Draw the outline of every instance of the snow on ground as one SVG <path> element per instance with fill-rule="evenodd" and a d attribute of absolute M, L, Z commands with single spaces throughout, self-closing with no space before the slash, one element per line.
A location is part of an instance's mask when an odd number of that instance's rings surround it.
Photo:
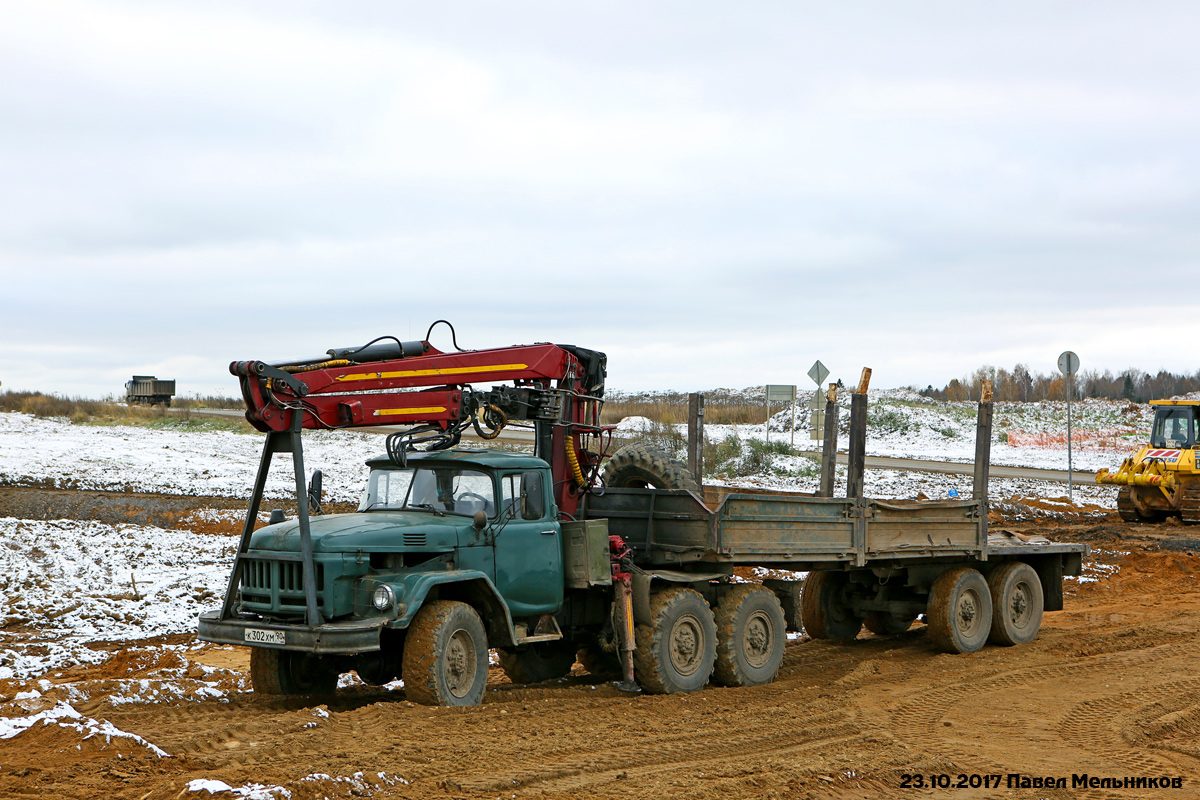
<path fill-rule="evenodd" d="M 932 400 L 907 389 L 869 391 L 867 451 L 869 455 L 965 462 L 974 461 L 978 404 L 968 402 L 954 403 Z M 1067 403 L 1044 401 L 1035 403 L 995 403 L 990 463 L 997 465 L 1067 470 Z M 1072 467 L 1077 470 L 1113 469 L 1148 437 L 1153 414 L 1151 406 L 1110 400 L 1090 399 L 1072 402 Z M 816 449 L 818 443 L 810 439 L 807 403 L 813 392 L 801 393 L 796 414 L 795 442 L 797 449 Z M 772 415 L 770 422 L 771 440 L 791 442 L 792 413 L 790 406 Z M 736 426 L 736 434 L 743 438 L 765 439 L 767 424 Z M 709 441 L 718 441 L 735 432 L 735 426 L 708 425 L 704 431 Z M 848 401 L 841 406 L 840 449 L 847 447 Z"/>
<path fill-rule="evenodd" d="M 0 518 L 0 573 L 4 581 L 2 617 L 0 621 L 0 679 L 22 679 L 74 664 L 103 662 L 110 654 L 89 647 L 89 643 L 143 639 L 173 633 L 193 633 L 198 612 L 217 607 L 224 594 L 237 539 L 219 536 L 201 536 L 185 531 L 74 520 L 40 521 Z M 39 631 L 34 642 L 20 632 L 23 628 Z"/>
<path fill-rule="evenodd" d="M 260 460 L 264 436 L 221 431 L 188 432 L 128 426 L 78 426 L 65 419 L 45 419 L 14 412 L 0 413 L 0 483 L 206 496 L 249 497 Z M 337 502 L 357 500 L 366 476 L 365 460 L 383 454 L 384 438 L 372 433 L 314 431 L 303 434 L 306 471 L 323 470 L 326 500 Z M 275 456 L 266 489 L 267 497 L 293 497 L 295 488 L 291 457 L 284 454 Z"/>
<path fill-rule="evenodd" d="M 211 496 L 248 497 L 261 454 L 262 436 L 221 431 L 189 432 L 126 426 L 98 427 L 16 413 L 0 413 L 0 483 Z M 931 401 L 906 389 L 871 392 L 867 454 L 966 462 L 974 459 L 976 405 Z M 991 449 L 992 464 L 1059 469 L 1067 468 L 1065 403 L 999 403 L 995 411 L 996 438 Z M 1073 465 L 1076 470 L 1115 469 L 1147 433 L 1150 419 L 1149 407 L 1089 399 L 1072 405 L 1078 443 L 1073 442 Z M 357 500 L 365 475 L 364 461 L 383 452 L 382 438 L 373 433 L 311 431 L 304 434 L 306 469 L 322 469 L 327 501 Z M 970 489 L 970 476 L 933 476 L 922 473 L 867 470 L 867 493 L 881 497 L 941 496 Z M 799 456 L 773 456 L 770 472 L 745 478 L 748 484 L 810 492 L 815 486 L 812 461 Z M 991 484 L 994 497 L 1012 494 L 1065 495 L 1062 484 L 996 480 Z M 268 497 L 283 498 L 295 493 L 290 457 L 276 456 L 266 489 Z M 743 440 L 767 438 L 767 425 L 706 425 L 706 439 L 714 443 L 735 435 Z M 771 441 L 792 441 L 790 407 L 771 417 Z M 1083 501 L 1112 506 L 1115 489 L 1087 484 L 1080 488 Z M 796 449 L 813 449 L 802 397 L 795 432 Z M 628 434 L 653 431 L 656 425 L 644 417 L 623 419 L 619 429 Z M 686 425 L 675 429 L 686 436 Z"/>

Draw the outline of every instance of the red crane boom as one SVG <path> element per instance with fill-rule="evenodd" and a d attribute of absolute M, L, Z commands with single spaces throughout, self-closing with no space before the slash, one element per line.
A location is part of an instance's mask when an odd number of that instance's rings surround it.
<path fill-rule="evenodd" d="M 229 371 L 240 379 L 248 421 L 262 432 L 308 429 L 335 429 L 387 425 L 413 426 L 388 437 L 388 453 L 399 462 L 412 449 L 439 449 L 455 445 L 470 425 L 485 439 L 493 438 L 510 422 L 529 423 L 535 430 L 535 454 L 550 463 L 555 482 L 555 497 L 560 511 L 574 515 L 581 495 L 595 483 L 600 459 L 610 442 L 612 427 L 599 424 L 607 364 L 605 354 L 568 345 L 541 344 L 442 353 L 427 341 L 407 342 L 387 336 L 361 348 L 331 349 L 327 357 L 283 364 L 248 361 L 232 362 Z M 510 381 L 511 386 L 494 386 L 483 392 L 471 384 Z"/>

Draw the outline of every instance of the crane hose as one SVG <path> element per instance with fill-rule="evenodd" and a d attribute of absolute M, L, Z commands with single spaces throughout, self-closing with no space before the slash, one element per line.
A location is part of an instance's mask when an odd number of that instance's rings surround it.
<path fill-rule="evenodd" d="M 565 438 L 565 446 L 567 462 L 571 469 L 574 478 L 579 488 L 584 488 L 588 485 L 583 476 L 575 448 L 574 437 L 568 434 Z"/>
<path fill-rule="evenodd" d="M 294 365 L 279 367 L 284 371 L 290 373 L 301 373 L 315 370 L 347 366 L 351 364 L 350 360 L 340 359 L 338 360 L 332 360 L 318 363 L 302 365 Z"/>

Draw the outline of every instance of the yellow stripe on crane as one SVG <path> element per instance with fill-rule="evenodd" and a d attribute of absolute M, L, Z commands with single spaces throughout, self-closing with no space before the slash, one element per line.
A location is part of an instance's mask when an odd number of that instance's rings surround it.
<path fill-rule="evenodd" d="M 397 371 L 391 372 L 357 373 L 337 376 L 335 380 L 343 382 L 350 381 L 381 380 L 386 379 L 473 374 L 500 371 L 511 371 L 528 369 L 528 364 L 501 364 L 495 365 Z"/>
<path fill-rule="evenodd" d="M 379 409 L 374 411 L 374 415 L 379 416 L 418 415 L 426 415 L 440 413 L 448 411 L 445 407 L 423 407 L 421 408 L 409 408 L 405 409 L 397 408 Z"/>

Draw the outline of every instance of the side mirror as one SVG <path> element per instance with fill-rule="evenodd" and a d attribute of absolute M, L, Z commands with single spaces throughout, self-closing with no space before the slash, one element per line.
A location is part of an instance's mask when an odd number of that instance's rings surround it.
<path fill-rule="evenodd" d="M 543 488 L 543 475 L 541 471 L 529 471 L 522 474 L 522 518 L 526 520 L 535 520 L 542 519 L 545 515 L 545 500 Z"/>
<path fill-rule="evenodd" d="M 322 488 L 322 471 L 316 470 L 313 474 L 308 487 L 307 496 L 310 514 L 322 514 L 321 503 L 323 493 Z"/>
<path fill-rule="evenodd" d="M 480 510 L 481 511 L 476 511 L 473 517 L 473 525 L 476 531 L 481 531 L 487 526 L 487 517 L 484 511 Z"/>

